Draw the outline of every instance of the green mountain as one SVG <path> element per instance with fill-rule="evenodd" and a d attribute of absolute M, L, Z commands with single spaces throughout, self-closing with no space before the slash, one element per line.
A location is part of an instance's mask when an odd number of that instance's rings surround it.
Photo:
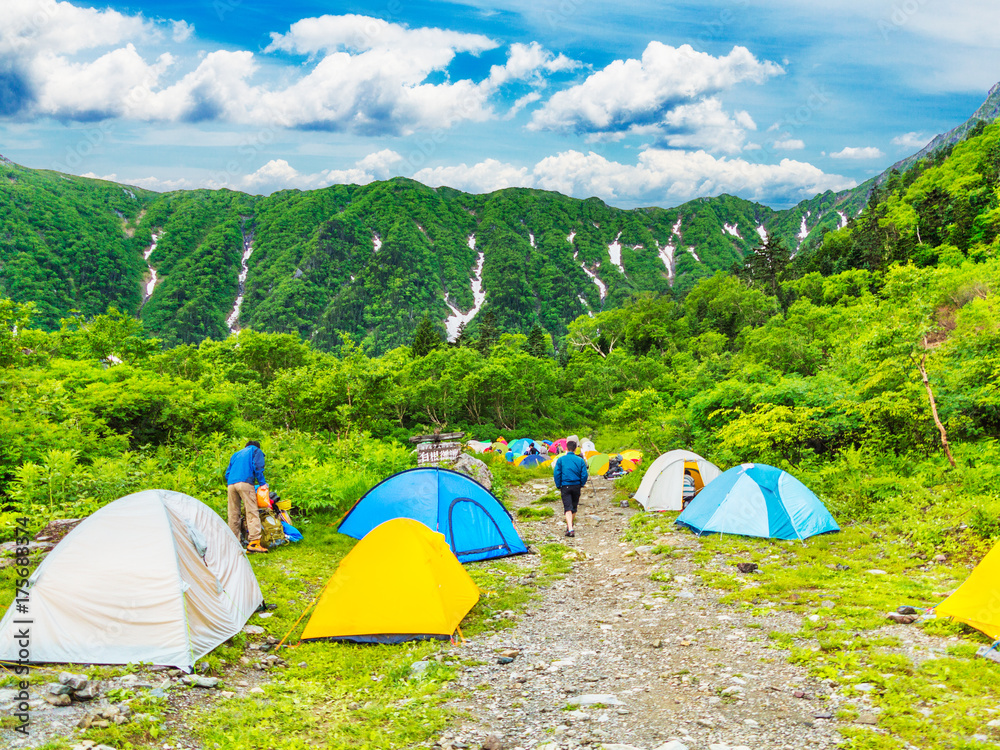
<path fill-rule="evenodd" d="M 917 174 L 948 158 L 954 144 L 948 139 L 982 132 L 968 123 L 942 139 L 929 158 L 911 164 L 904 177 L 894 171 L 847 192 L 820 194 L 782 212 L 728 195 L 694 200 L 674 208 L 615 209 L 595 198 L 580 201 L 554 192 L 513 188 L 479 196 L 399 178 L 362 186 L 344 184 L 307 192 L 287 190 L 263 198 L 226 190 L 159 193 L 0 162 L 0 296 L 36 304 L 35 324 L 51 330 L 75 310 L 88 318 L 112 306 L 141 318 L 147 331 L 172 345 L 224 338 L 237 328 L 296 333 L 327 350 L 350 338 L 376 354 L 410 341 L 424 315 L 454 338 L 464 322 L 473 330 L 488 311 L 502 331 L 527 333 L 537 324 L 558 338 L 577 317 L 619 307 L 642 294 L 684 296 L 699 280 L 742 265 L 744 256 L 770 235 L 780 238 L 800 263 L 826 246 L 820 265 L 856 267 L 855 260 L 831 259 L 825 237 L 855 221 L 878 184 L 881 197 L 911 186 Z M 995 119 L 1000 92 L 995 88 L 975 119 Z"/>

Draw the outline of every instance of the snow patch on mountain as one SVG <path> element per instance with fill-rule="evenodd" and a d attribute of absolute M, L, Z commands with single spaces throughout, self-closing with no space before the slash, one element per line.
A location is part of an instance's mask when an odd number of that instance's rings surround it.
<path fill-rule="evenodd" d="M 238 276 L 238 294 L 235 301 L 233 311 L 227 319 L 226 324 L 232 334 L 239 331 L 238 321 L 245 294 L 245 286 L 249 268 L 248 263 L 253 251 L 253 233 L 244 233 L 244 250 L 241 261 L 241 270 Z"/>
<path fill-rule="evenodd" d="M 727 233 L 737 238 L 742 239 L 737 225 L 731 225 L 726 223 L 723 230 L 724 234 Z"/>
<path fill-rule="evenodd" d="M 668 284 L 672 286 L 675 276 L 675 260 L 674 256 L 676 248 L 671 242 L 661 247 L 657 241 L 657 247 L 658 255 L 667 270 L 668 278 Z"/>
<path fill-rule="evenodd" d="M 591 278 L 594 283 L 598 286 L 600 299 L 603 301 L 607 295 L 607 287 L 594 272 L 588 269 L 584 263 L 581 263 L 581 267 L 587 276 Z"/>
<path fill-rule="evenodd" d="M 621 232 L 619 232 L 614 241 L 608 245 L 609 256 L 612 262 L 619 270 L 624 276 L 625 274 L 624 268 L 621 261 L 621 253 L 622 247 L 620 243 Z"/>
<path fill-rule="evenodd" d="M 154 291 L 158 278 L 157 270 L 149 263 L 149 258 L 156 248 L 158 241 L 162 234 L 154 232 L 152 235 L 152 245 L 144 252 L 143 257 L 146 262 L 149 273 L 149 279 L 144 285 L 144 289 L 143 304 L 147 301 Z"/>
<path fill-rule="evenodd" d="M 811 212 L 807 211 L 801 218 L 801 223 L 800 230 L 797 236 L 800 245 L 805 240 L 808 235 L 809 231 L 807 225 L 807 218 L 811 217 Z"/>
<path fill-rule="evenodd" d="M 572 231 L 568 234 L 567 238 L 567 242 L 572 245 L 575 237 L 576 235 L 576 231 Z"/>
<path fill-rule="evenodd" d="M 452 342 L 456 340 L 461 326 L 470 322 L 482 308 L 487 294 L 483 289 L 483 273 L 485 254 L 480 250 L 471 285 L 474 301 L 474 306 L 469 312 L 464 313 L 451 302 L 448 293 L 444 298 L 445 304 L 452 310 L 452 315 L 447 318 L 445 322 L 448 341 Z M 471 249 L 475 249 L 475 239 L 473 234 L 469 236 L 469 245 Z"/>
<path fill-rule="evenodd" d="M 756 228 L 762 242 L 766 243 L 768 239 L 767 231 L 761 223 Z"/>
<path fill-rule="evenodd" d="M 529 232 L 529 242 L 532 248 L 536 248 L 535 239 L 533 233 Z"/>
<path fill-rule="evenodd" d="M 837 211 L 840 218 L 840 221 L 838 225 L 838 229 L 842 229 L 842 228 L 846 227 L 848 219 L 846 215 L 841 211 Z"/>
<path fill-rule="evenodd" d="M 700 259 L 696 252 L 694 247 L 690 245 L 687 249 L 688 252 L 693 256 L 696 261 L 700 262 Z"/>
<path fill-rule="evenodd" d="M 586 308 L 589 317 L 594 317 L 594 313 L 591 310 L 589 304 L 584 296 L 582 295 L 578 295 L 578 299 L 582 305 Z"/>
<path fill-rule="evenodd" d="M 377 253 L 379 252 L 382 246 L 382 241 L 377 233 L 373 233 L 372 239 L 373 241 L 374 252 Z"/>

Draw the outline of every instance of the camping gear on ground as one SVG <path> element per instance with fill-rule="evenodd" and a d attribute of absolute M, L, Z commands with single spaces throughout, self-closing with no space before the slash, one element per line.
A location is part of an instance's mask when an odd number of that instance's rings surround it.
<path fill-rule="evenodd" d="M 554 454 L 563 453 L 567 451 L 567 440 L 563 438 L 552 442 L 549 446 L 549 453 Z"/>
<path fill-rule="evenodd" d="M 490 449 L 492 444 L 487 441 L 481 441 L 472 440 L 467 441 L 466 446 L 470 448 L 477 453 L 481 453 Z"/>
<path fill-rule="evenodd" d="M 712 463 L 695 453 L 681 449 L 670 451 L 659 456 L 650 466 L 643 478 L 634 498 L 648 511 L 679 511 L 683 509 L 683 497 L 684 469 L 690 470 L 697 493 L 721 474 L 721 470 Z"/>
<path fill-rule="evenodd" d="M 596 447 L 592 440 L 586 438 L 581 441 L 578 441 L 578 447 L 581 453 L 592 452 L 597 452 Z"/>
<path fill-rule="evenodd" d="M 607 479 L 613 479 L 619 477 L 624 476 L 626 472 L 621 466 L 623 460 L 620 454 L 609 457 L 608 466 L 603 475 Z"/>
<path fill-rule="evenodd" d="M 984 633 L 995 641 L 1000 641 L 1000 608 L 997 603 L 1000 599 L 1000 544 L 997 544 L 983 559 L 961 586 L 933 610 L 936 617 L 948 617 L 977 629 Z"/>
<path fill-rule="evenodd" d="M 258 513 L 260 518 L 261 530 L 260 545 L 268 549 L 271 549 L 288 543 L 284 530 L 282 521 L 274 510 L 270 508 L 259 508 Z"/>
<path fill-rule="evenodd" d="M 814 535 L 841 530 L 819 498 L 797 479 L 785 471 L 763 464 L 748 463 L 734 467 L 723 473 L 697 494 L 675 522 L 698 533 L 721 533 L 770 538 L 803 540 Z"/>
<path fill-rule="evenodd" d="M 267 485 L 260 485 L 256 490 L 256 499 L 258 508 L 271 508 L 271 502 L 269 489 Z"/>
<path fill-rule="evenodd" d="M 288 542 L 298 542 L 303 540 L 303 534 L 294 526 L 286 521 L 282 520 L 282 525 L 285 536 Z"/>
<path fill-rule="evenodd" d="M 452 552 L 444 536 L 409 518 L 396 518 L 382 523 L 369 532 L 342 561 L 326 586 L 312 615 L 301 636 L 302 640 L 326 639 L 364 643 L 397 643 L 414 640 L 449 639 L 456 631 L 462 619 L 478 601 L 480 593 L 476 585 Z"/>
<path fill-rule="evenodd" d="M 394 474 L 367 492 L 343 518 L 338 528 L 341 533 L 360 539 L 379 524 L 394 518 L 411 518 L 444 535 L 455 555 L 462 563 L 526 553 L 527 547 L 516 531 L 510 514 L 500 501 L 480 484 L 464 474 L 437 467 L 419 467 Z"/>
<path fill-rule="evenodd" d="M 628 449 L 621 452 L 621 455 L 624 460 L 628 460 L 636 464 L 640 463 L 643 456 L 643 452 L 635 449 Z"/>
<path fill-rule="evenodd" d="M 237 538 L 216 512 L 193 497 L 178 492 L 155 489 L 129 495 L 104 506 L 74 528 L 43 560 L 30 578 L 31 660 L 37 662 L 92 664 L 160 663 L 191 671 L 198 660 L 239 632 L 263 600 L 258 582 Z M 23 618 L 12 605 L 0 624 L 0 660 L 18 661 L 17 619 Z"/>

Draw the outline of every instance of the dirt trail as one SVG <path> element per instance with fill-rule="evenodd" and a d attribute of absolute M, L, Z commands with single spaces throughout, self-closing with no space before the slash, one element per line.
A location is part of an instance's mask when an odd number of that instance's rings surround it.
<path fill-rule="evenodd" d="M 829 686 L 810 679 L 804 670 L 786 663 L 786 652 L 766 647 L 771 630 L 798 631 L 802 616 L 785 612 L 756 617 L 718 602 L 718 591 L 699 585 L 691 553 L 700 547 L 696 538 L 664 521 L 658 544 L 668 544 L 678 552 L 673 559 L 621 541 L 634 511 L 612 505 L 612 482 L 599 478 L 584 490 L 575 538 L 565 538 L 558 510 L 555 519 L 519 525 L 534 546 L 558 541 L 585 555 L 565 578 L 546 588 L 512 629 L 478 637 L 461 650 L 463 657 L 487 663 L 466 668 L 458 681 L 468 692 L 454 705 L 471 718 L 442 738 L 441 746 L 476 747 L 491 734 L 502 740 L 504 748 L 571 748 L 614 743 L 642 748 L 696 749 L 833 747 L 841 737 L 830 715 L 841 702 Z M 515 494 L 514 506 L 525 506 L 551 488 L 536 480 Z M 566 710 L 572 701 L 590 695 L 602 695 L 599 705 Z M 497 664 L 498 651 L 509 648 L 522 651 L 511 664 Z M 518 557 L 518 564 L 528 569 L 541 565 L 539 555 Z M 649 578 L 655 570 L 671 578 L 668 584 Z M 731 560 L 708 565 L 734 572 Z"/>

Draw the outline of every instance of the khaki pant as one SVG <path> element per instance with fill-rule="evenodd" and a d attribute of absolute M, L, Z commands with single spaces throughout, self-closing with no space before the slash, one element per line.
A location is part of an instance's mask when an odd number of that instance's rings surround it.
<path fill-rule="evenodd" d="M 248 535 L 248 542 L 252 543 L 259 540 L 261 536 L 261 526 L 254 486 L 246 481 L 228 485 L 228 525 L 239 540 L 241 528 L 241 500 L 246 512 Z"/>

